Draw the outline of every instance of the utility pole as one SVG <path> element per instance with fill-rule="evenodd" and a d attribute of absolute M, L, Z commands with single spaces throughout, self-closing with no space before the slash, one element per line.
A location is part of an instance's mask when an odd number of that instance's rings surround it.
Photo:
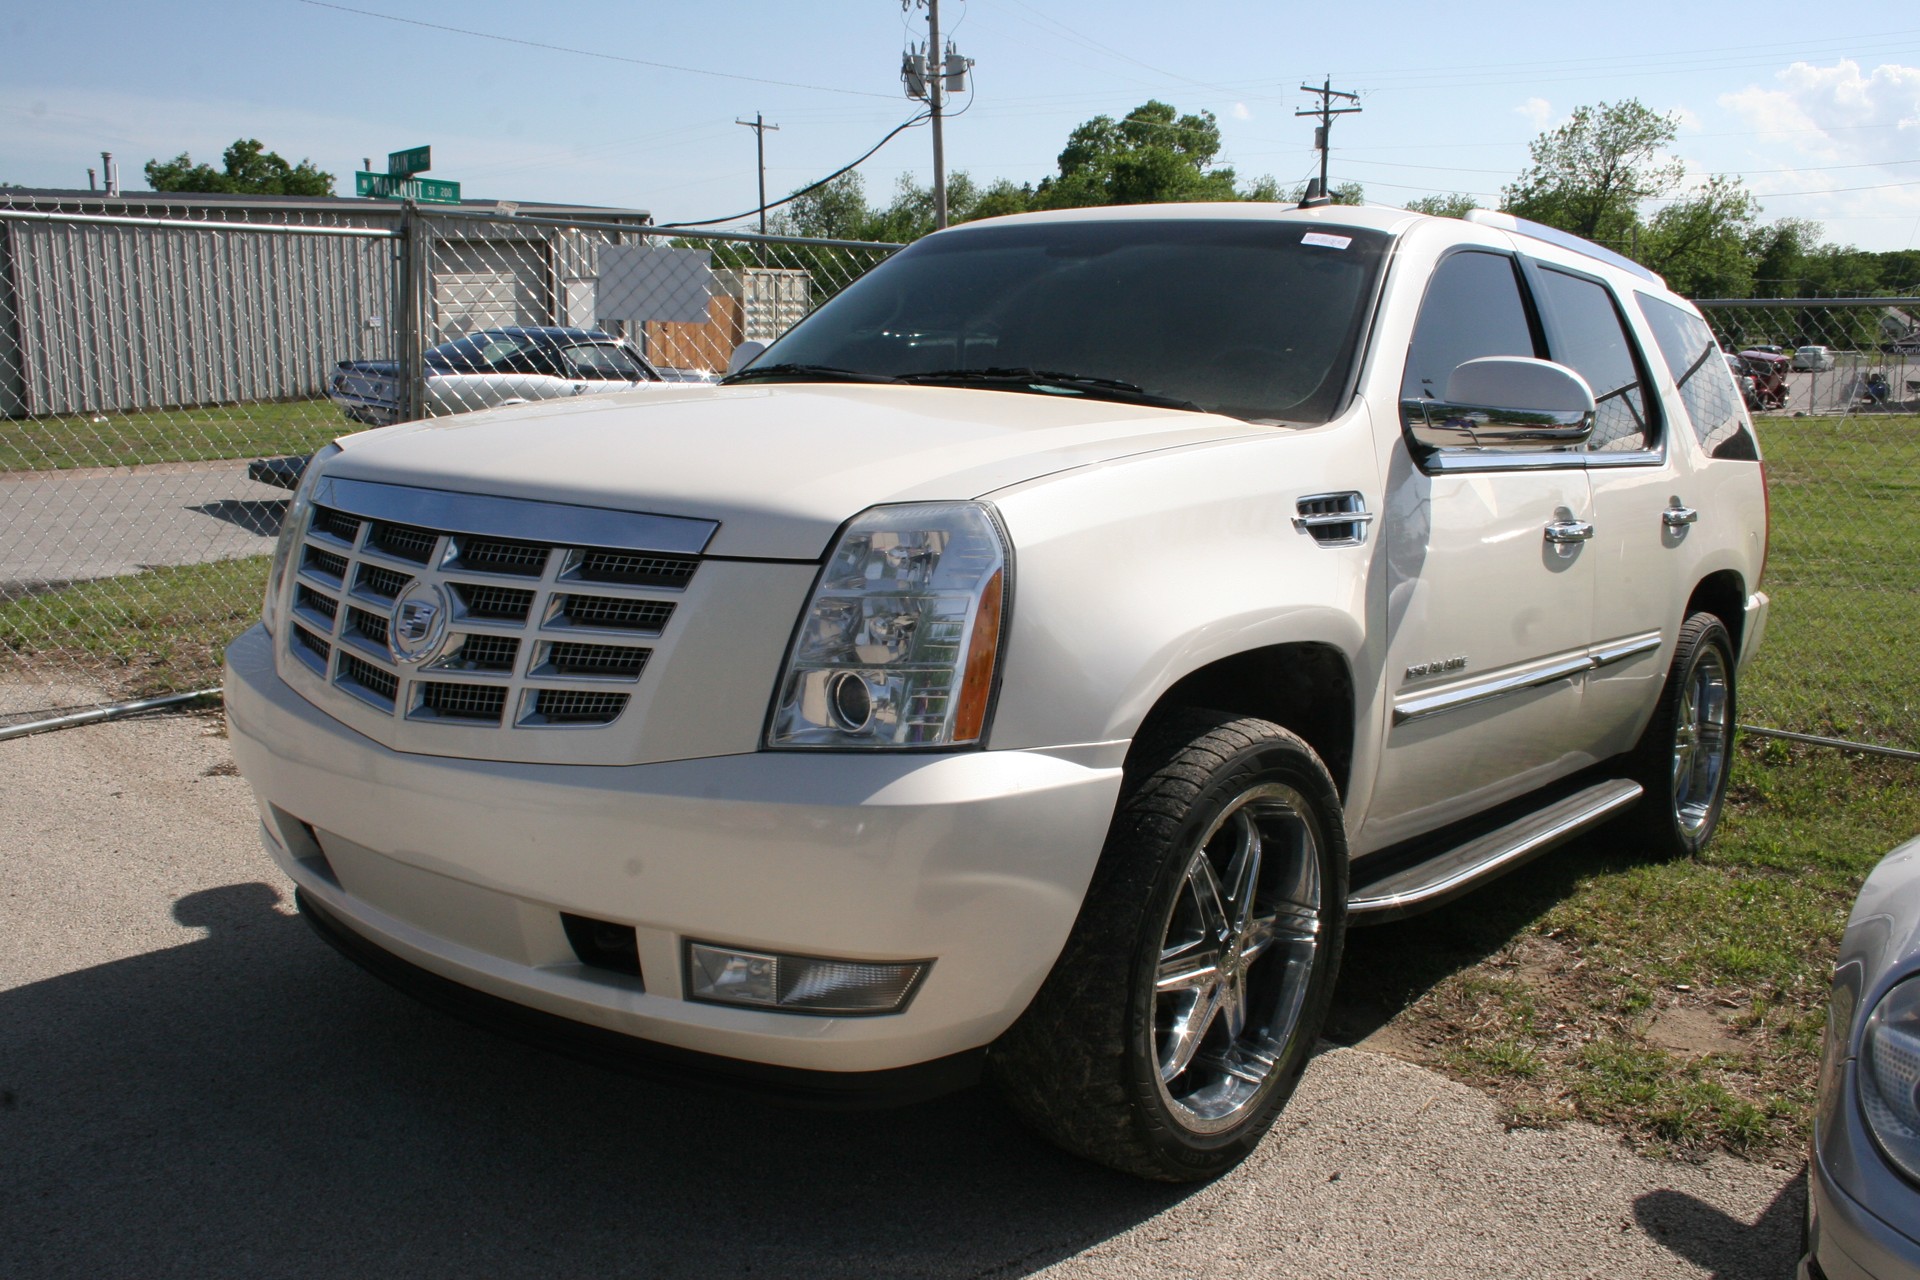
<path fill-rule="evenodd" d="M 943 108 L 946 95 L 965 91 L 966 74 L 974 62 L 963 57 L 949 44 L 943 49 L 940 41 L 938 0 L 902 0 L 903 11 L 918 3 L 928 9 L 929 39 L 922 52 L 917 54 L 910 49 L 904 56 L 901 73 L 907 96 L 926 101 L 929 106 L 932 132 L 934 169 L 933 188 L 935 228 L 942 229 L 948 225 L 943 132 Z"/>
<path fill-rule="evenodd" d="M 767 234 L 767 210 L 766 175 L 764 148 L 764 135 L 767 130 L 778 131 L 781 126 L 765 124 L 762 113 L 757 113 L 752 121 L 736 119 L 735 123 L 756 130 L 759 189 L 759 227 L 761 235 Z"/>
<path fill-rule="evenodd" d="M 1319 88 L 1302 84 L 1301 91 L 1320 97 L 1319 107 L 1296 110 L 1296 116 L 1318 116 L 1321 122 L 1316 128 L 1315 145 L 1320 153 L 1320 172 L 1317 191 L 1309 194 L 1309 199 L 1316 199 L 1321 203 L 1330 203 L 1328 166 L 1331 124 L 1335 115 L 1361 112 L 1357 93 L 1331 90 L 1330 75 Z M 1333 107 L 1332 102 L 1336 97 L 1356 104 L 1351 106 Z"/>

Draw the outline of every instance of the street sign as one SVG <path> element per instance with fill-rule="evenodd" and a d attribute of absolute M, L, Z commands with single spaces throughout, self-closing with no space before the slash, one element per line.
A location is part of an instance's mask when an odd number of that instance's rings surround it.
<path fill-rule="evenodd" d="M 431 168 L 431 146 L 421 146 L 388 154 L 388 174 L 397 177 L 410 177 Z"/>
<path fill-rule="evenodd" d="M 416 201 L 426 203 L 461 203 L 460 182 L 397 176 L 358 170 L 355 175 L 356 196 Z"/>

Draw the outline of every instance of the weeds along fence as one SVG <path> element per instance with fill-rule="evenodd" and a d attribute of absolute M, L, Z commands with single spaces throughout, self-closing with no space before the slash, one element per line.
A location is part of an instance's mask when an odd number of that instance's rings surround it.
<path fill-rule="evenodd" d="M 220 649 L 255 618 L 294 463 L 323 443 L 361 425 L 461 412 L 511 400 L 663 389 L 716 376 L 743 343 L 771 341 L 898 246 L 651 228 L 638 215 L 442 210 L 355 201 L 202 200 L 164 204 L 0 193 L 0 730 L 60 714 L 216 686 Z M 1754 371 L 1757 420 L 1772 482 L 1771 636 L 1743 691 L 1743 722 L 1909 751 L 1920 748 L 1920 677 L 1902 655 L 1920 617 L 1920 572 L 1904 537 L 1920 508 L 1920 299 L 1709 302 L 1701 304 L 1737 364 Z M 1769 361 L 1770 348 L 1797 350 L 1798 360 Z"/>
<path fill-rule="evenodd" d="M 299 460 L 335 436 L 370 425 L 530 400 L 711 380 L 744 341 L 769 342 L 898 246 L 651 229 L 639 215 L 553 216 L 425 209 L 376 202 L 168 197 L 164 205 L 78 194 L 30 196 L 0 191 L 0 729 L 218 685 L 220 650 L 258 616 L 271 549 Z"/>

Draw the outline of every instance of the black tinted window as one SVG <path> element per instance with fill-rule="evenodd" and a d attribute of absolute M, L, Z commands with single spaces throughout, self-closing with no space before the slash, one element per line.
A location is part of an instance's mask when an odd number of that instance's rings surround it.
<path fill-rule="evenodd" d="M 1696 436 L 1711 455 L 1746 432 L 1745 416 L 1727 359 L 1720 352 L 1710 328 L 1703 319 L 1669 303 L 1641 294 L 1636 297 L 1675 383 Z"/>
<path fill-rule="evenodd" d="M 1596 400 L 1595 424 L 1587 449 L 1609 452 L 1648 450 L 1656 445 L 1654 425 L 1647 412 L 1648 399 L 1641 381 L 1632 343 L 1609 290 L 1599 283 L 1544 267 L 1538 272 L 1543 305 L 1550 318 L 1552 359 L 1579 372 L 1588 381 Z"/>
<path fill-rule="evenodd" d="M 1429 284 L 1411 342 L 1401 395 L 1405 398 L 1443 399 L 1451 371 L 1465 361 L 1488 356 L 1534 356 L 1538 354 L 1512 260 L 1502 255 L 1472 251 L 1453 254 L 1441 263 Z"/>
<path fill-rule="evenodd" d="M 635 360 L 625 351 L 611 344 L 594 344 L 577 346 L 565 349 L 563 353 L 571 375 L 590 380 L 627 381 L 645 381 L 647 376 Z"/>
<path fill-rule="evenodd" d="M 755 366 L 815 365 L 867 374 L 912 377 L 952 370 L 1028 369 L 1123 381 L 1152 393 L 1251 421 L 1320 422 L 1338 413 L 1388 238 L 1368 229 L 1254 220 L 1121 220 L 980 226 L 922 240 L 854 283 L 779 341 Z"/>

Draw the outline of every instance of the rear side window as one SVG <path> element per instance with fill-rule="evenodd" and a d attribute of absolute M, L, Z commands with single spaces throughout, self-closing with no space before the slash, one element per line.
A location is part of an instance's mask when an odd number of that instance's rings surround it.
<path fill-rule="evenodd" d="M 1630 452 L 1653 449 L 1657 444 L 1657 425 L 1649 413 L 1649 397 L 1643 384 L 1633 345 L 1610 291 L 1599 283 L 1542 266 L 1537 273 L 1544 308 L 1549 317 L 1552 359 L 1579 372 L 1588 381 L 1596 400 L 1595 426 L 1587 447 L 1593 452 Z"/>
<path fill-rule="evenodd" d="M 1491 356 L 1538 356 L 1534 333 L 1522 296 L 1513 259 L 1491 252 L 1465 251 L 1446 258 L 1436 270 L 1425 294 L 1410 346 L 1401 394 L 1402 398 L 1442 400 L 1453 368 L 1469 360 Z"/>
<path fill-rule="evenodd" d="M 1655 341 L 1677 387 L 1694 432 L 1709 456 L 1751 459 L 1758 457 L 1731 373 L 1705 320 L 1675 305 L 1638 293 L 1637 302 L 1654 335 Z"/>

